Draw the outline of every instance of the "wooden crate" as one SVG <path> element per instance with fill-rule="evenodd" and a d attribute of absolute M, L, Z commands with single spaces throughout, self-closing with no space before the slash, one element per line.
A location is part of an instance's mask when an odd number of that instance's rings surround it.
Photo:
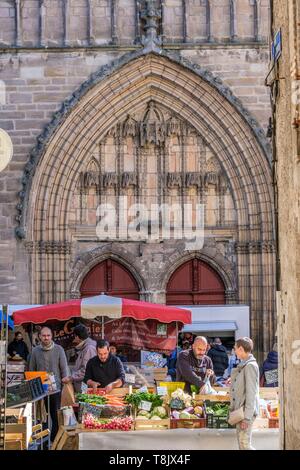
<path fill-rule="evenodd" d="M 78 433 L 82 433 L 82 432 L 86 433 L 95 432 L 129 432 L 127 431 L 118 430 L 102 429 L 91 429 L 85 428 L 83 424 L 79 424 L 76 429 L 77 434 Z M 134 429 L 134 424 L 133 424 L 130 430 L 131 431 L 135 430 Z"/>
<path fill-rule="evenodd" d="M 267 400 L 277 400 L 279 397 L 279 388 L 277 387 L 261 387 L 259 390 L 259 394 L 260 398 Z"/>
<path fill-rule="evenodd" d="M 279 418 L 269 418 L 268 421 L 268 427 L 271 428 L 279 428 Z"/>
<path fill-rule="evenodd" d="M 228 395 L 225 396 L 221 395 L 205 395 L 197 394 L 199 395 L 195 395 L 195 398 L 196 402 L 203 402 L 206 400 L 220 402 L 220 401 L 225 402 L 230 402 L 230 396 Z"/>
<path fill-rule="evenodd" d="M 149 419 L 141 420 L 135 420 L 134 423 L 134 429 L 137 430 L 163 430 L 170 429 L 170 420 L 171 419 L 167 418 L 166 419 L 156 420 Z"/>
<path fill-rule="evenodd" d="M 6 418 L 10 417 L 14 417 L 17 421 L 16 423 L 6 423 L 6 440 L 10 442 L 10 447 L 14 438 L 10 435 L 18 435 L 18 441 L 20 436 L 22 436 L 22 448 L 27 450 L 32 433 L 32 404 L 28 403 L 25 407 L 17 408 L 7 408 L 5 414 L 6 412 Z M 19 448 L 19 444 L 17 444 L 18 449 Z"/>
<path fill-rule="evenodd" d="M 7 434 L 6 432 L 5 437 L 5 450 L 26 450 L 26 445 L 24 448 L 24 437 L 22 433 L 11 433 Z"/>
<path fill-rule="evenodd" d="M 60 426 L 58 432 L 52 445 L 51 450 L 78 450 L 78 436 L 76 427 L 70 427 Z"/>
<path fill-rule="evenodd" d="M 206 417 L 202 417 L 204 418 L 192 419 L 171 419 L 170 424 L 170 428 L 173 429 L 183 428 L 188 429 L 203 428 L 207 427 L 207 422 Z"/>

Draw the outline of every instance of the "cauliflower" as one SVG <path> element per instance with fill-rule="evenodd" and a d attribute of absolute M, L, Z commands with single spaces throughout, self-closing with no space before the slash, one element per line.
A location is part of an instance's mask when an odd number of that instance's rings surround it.
<path fill-rule="evenodd" d="M 152 412 L 152 419 L 155 416 L 157 416 L 161 418 L 165 418 L 167 417 L 167 413 L 165 408 L 162 406 L 157 406 L 159 407 L 155 407 Z"/>
<path fill-rule="evenodd" d="M 176 391 L 171 394 L 171 399 L 176 399 L 181 400 L 184 404 L 185 407 L 187 407 L 191 406 L 192 397 L 184 392 L 182 389 L 177 389 Z"/>
<path fill-rule="evenodd" d="M 153 417 L 152 415 L 152 420 L 161 420 L 161 418 L 159 416 L 155 415 Z"/>

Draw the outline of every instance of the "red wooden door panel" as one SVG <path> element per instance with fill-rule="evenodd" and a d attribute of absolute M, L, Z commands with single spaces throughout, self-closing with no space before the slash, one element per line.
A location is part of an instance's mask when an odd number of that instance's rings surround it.
<path fill-rule="evenodd" d="M 107 259 L 94 267 L 85 277 L 80 288 L 81 297 L 85 297 L 89 296 L 98 295 L 102 293 L 109 295 L 139 300 L 139 287 L 134 277 L 124 266 L 113 260 Z"/>
<path fill-rule="evenodd" d="M 167 288 L 166 303 L 170 305 L 176 305 L 225 304 L 225 290 L 223 282 L 219 275 L 208 265 L 202 261 L 195 259 L 187 262 L 180 266 L 172 275 L 168 283 Z"/>

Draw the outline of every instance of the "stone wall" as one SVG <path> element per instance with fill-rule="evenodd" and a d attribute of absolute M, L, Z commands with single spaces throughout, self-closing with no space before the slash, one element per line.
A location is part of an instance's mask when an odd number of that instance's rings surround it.
<path fill-rule="evenodd" d="M 138 12 L 143 10 L 145 2 L 141 0 L 9 0 L 2 0 L 0 7 L 0 45 L 9 46 L 16 45 L 29 47 L 48 46 L 79 46 L 109 44 L 125 44 L 129 45 L 138 42 L 143 31 L 143 21 L 139 17 Z M 162 16 L 160 29 L 165 43 L 170 43 L 214 41 L 220 42 L 229 41 L 256 41 L 268 39 L 269 6 L 268 0 L 167 0 L 161 1 L 157 0 L 156 5 L 162 4 Z"/>
<path fill-rule="evenodd" d="M 73 0 L 68 2 L 52 1 L 39 2 L 32 0 L 2 1 L 0 9 L 0 26 L 2 46 L 0 50 L 0 82 L 5 90 L 5 99 L 0 107 L 0 127 L 8 131 L 14 143 L 14 155 L 12 163 L 0 176 L 0 302 L 21 303 L 59 299 L 78 289 L 76 262 L 88 249 L 94 252 L 96 260 L 110 253 L 124 254 L 124 248 L 104 243 L 102 248 L 83 235 L 72 235 L 71 239 L 55 240 L 63 227 L 58 224 L 51 234 L 42 233 L 35 241 L 30 235 L 25 242 L 16 239 L 15 231 L 20 213 L 25 166 L 40 134 L 63 103 L 94 73 L 120 59 L 129 51 L 139 51 L 145 23 L 134 2 L 122 0 L 116 2 Z M 255 2 L 251 0 L 229 1 L 222 0 L 181 2 L 169 0 L 163 3 L 162 17 L 159 31 L 163 39 L 163 49 L 181 61 L 188 60 L 191 68 L 198 66 L 222 80 L 240 102 L 258 121 L 262 129 L 266 131 L 270 114 L 269 94 L 264 82 L 268 66 L 268 47 L 264 41 L 268 35 L 268 1 L 257 2 L 257 22 L 254 13 Z M 233 215 L 235 203 L 241 205 L 246 193 L 254 193 L 249 198 L 251 216 L 247 223 L 248 207 L 241 217 L 246 219 L 239 239 L 232 231 L 220 231 L 218 236 L 211 230 L 203 254 L 205 259 L 218 259 L 217 269 L 223 272 L 228 301 L 253 302 L 254 319 L 251 325 L 255 334 L 270 326 L 270 336 L 274 328 L 272 313 L 273 295 L 271 289 L 273 281 L 272 215 L 267 202 L 263 203 L 257 213 L 252 210 L 258 197 L 269 197 L 271 186 L 262 186 L 262 195 L 256 195 L 245 175 L 244 189 L 229 202 L 227 209 Z M 182 247 L 175 244 L 152 246 L 132 246 L 126 249 L 133 266 L 139 252 L 143 254 L 136 267 L 148 279 L 144 296 L 153 300 L 164 300 L 160 287 L 168 279 L 150 278 L 155 270 L 162 270 L 170 275 Z M 242 142 L 236 122 L 241 124 L 238 112 L 231 116 L 232 110 L 224 98 L 221 104 L 215 106 L 216 120 L 220 120 L 223 115 L 228 124 L 228 134 L 236 128 L 236 140 Z M 256 136 L 248 129 L 248 143 L 240 143 L 246 164 L 248 150 L 265 160 L 261 150 L 254 151 Z M 133 84 L 142 76 L 143 65 L 140 70 L 130 70 L 126 100 L 138 91 Z M 178 88 L 172 74 L 172 90 L 175 110 L 179 101 L 179 81 L 186 74 L 178 71 Z M 33 209 L 39 190 L 37 178 L 30 197 L 29 213 Z M 29 226 L 42 227 L 46 214 L 35 215 L 35 220 L 28 220 Z M 50 174 L 57 164 L 58 158 L 43 169 L 44 175 L 37 173 L 38 179 Z M 167 81 L 173 72 L 172 65 L 166 63 L 160 76 Z M 266 334 L 260 341 L 261 349 L 267 350 L 272 339 Z M 92 108 L 88 108 L 78 125 L 88 124 L 89 114 Z M 237 171 L 246 175 L 248 170 L 236 162 Z M 208 95 L 208 102 L 212 105 L 218 94 Z M 179 146 L 173 145 L 174 159 L 178 158 Z M 112 87 L 114 99 L 119 95 L 115 82 Z M 116 116 L 123 112 L 122 104 L 115 107 Z M 255 173 L 259 173 L 257 165 L 248 163 Z M 216 140 L 227 140 L 226 132 Z M 107 164 L 114 163 L 107 152 Z M 45 205 L 51 191 L 45 191 Z M 249 224 L 253 227 L 255 236 L 250 235 Z M 214 213 L 215 204 L 211 203 L 210 214 Z M 189 86 L 192 75 L 187 80 L 185 88 Z M 260 293 L 251 297 L 256 288 Z M 74 120 L 78 118 L 75 105 Z M 93 213 L 88 220 L 94 222 Z M 63 16 L 63 6 L 68 14 Z M 35 275 L 44 272 L 42 278 Z M 178 108 L 179 115 L 185 110 Z M 158 66 L 154 60 L 153 70 Z M 192 93 L 197 93 L 198 84 Z M 264 301 L 261 294 L 265 289 Z M 194 151 L 191 145 L 189 155 Z M 193 113 L 200 111 L 195 107 Z"/>
<path fill-rule="evenodd" d="M 279 275 L 277 280 L 278 300 L 278 330 L 280 346 L 281 386 L 281 446 L 287 449 L 299 449 L 300 433 L 300 418 L 299 407 L 295 406 L 300 385 L 299 345 L 300 341 L 300 243 L 299 231 L 300 197 L 300 85 L 300 13 L 299 2 L 295 1 L 285 2 L 277 0 L 274 4 L 274 20 L 273 29 L 274 35 L 281 27 L 282 33 L 282 54 L 277 65 L 270 75 L 269 81 L 272 86 L 276 106 L 274 135 L 276 166 L 275 164 L 278 196 L 278 216 L 279 230 L 278 237 Z"/>
<path fill-rule="evenodd" d="M 10 294 L 8 301 L 17 303 L 20 296 L 29 300 L 29 292 L 27 270 L 23 256 L 16 261 L 16 244 L 14 232 L 16 211 L 24 166 L 28 160 L 29 153 L 34 146 L 37 138 L 54 113 L 61 107 L 61 103 L 75 91 L 77 87 L 102 66 L 121 56 L 120 52 L 107 51 L 91 52 L 74 51 L 66 52 L 30 52 L 21 51 L 16 54 L 11 52 L 3 53 L 0 58 L 1 80 L 5 83 L 6 93 L 6 104 L 0 108 L 0 127 L 8 131 L 14 143 L 14 158 L 8 169 L 0 175 L 1 200 L 1 231 L 0 236 L 3 244 L 1 252 L 3 275 L 0 290 L 3 286 L 2 296 L 6 297 L 12 288 L 17 294 Z M 197 63 L 221 78 L 258 120 L 263 128 L 267 128 L 270 113 L 268 91 L 263 85 L 267 67 L 267 50 L 263 47 L 250 49 L 225 47 L 220 49 L 182 50 L 181 54 L 192 62 Z M 9 290 L 5 281 L 10 275 Z"/>

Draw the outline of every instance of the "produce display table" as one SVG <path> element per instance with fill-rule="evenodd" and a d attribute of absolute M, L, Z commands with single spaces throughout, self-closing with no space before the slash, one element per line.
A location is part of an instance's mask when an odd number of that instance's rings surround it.
<path fill-rule="evenodd" d="M 143 450 L 163 450 L 238 450 L 236 431 L 233 429 L 211 429 L 203 428 L 201 429 L 181 429 L 153 431 L 104 432 L 83 432 L 79 431 L 79 450 L 130 450 L 135 451 L 136 449 Z M 279 450 L 279 433 L 278 429 L 261 429 L 253 431 L 253 437 L 252 442 L 254 447 L 258 450 Z"/>

